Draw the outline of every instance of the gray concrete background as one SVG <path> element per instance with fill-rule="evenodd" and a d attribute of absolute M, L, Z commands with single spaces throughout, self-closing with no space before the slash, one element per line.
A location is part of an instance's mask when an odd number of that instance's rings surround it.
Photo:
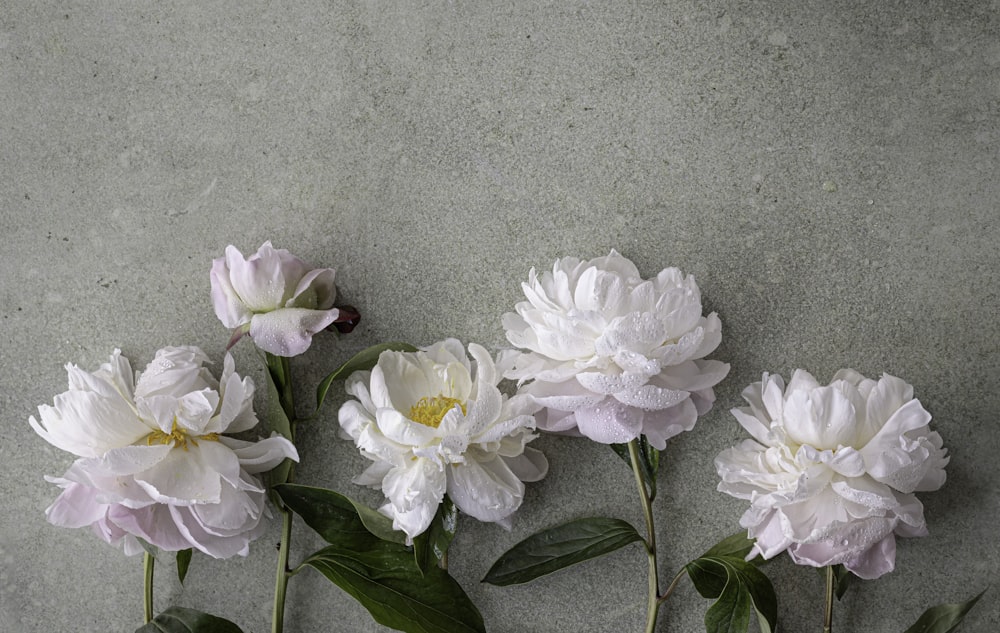
<path fill-rule="evenodd" d="M 1000 2 L 854 2 L 841 1 L 483 2 L 67 2 L 0 2 L 0 282 L 2 435 L 0 453 L 0 631 L 132 631 L 141 619 L 141 559 L 125 557 L 86 532 L 54 528 L 42 514 L 57 492 L 41 476 L 62 473 L 72 460 L 31 432 L 26 418 L 66 388 L 64 362 L 94 368 L 118 345 L 140 368 L 165 344 L 198 344 L 219 362 L 228 336 L 211 311 L 207 269 L 229 242 L 251 252 L 266 238 L 318 265 L 336 267 L 342 298 L 363 310 L 364 324 L 348 338 L 326 337 L 293 363 L 304 401 L 323 374 L 366 345 L 395 338 L 425 345 L 448 335 L 498 348 L 505 343 L 498 317 L 514 305 L 530 266 L 547 267 L 560 255 L 594 257 L 617 247 L 648 276 L 671 264 L 697 276 L 709 308 L 722 316 L 725 341 L 713 357 L 733 364 L 714 411 L 668 448 L 656 512 L 665 576 L 736 527 L 745 504 L 715 492 L 714 455 L 743 437 L 728 411 L 763 370 L 785 374 L 804 366 L 823 380 L 845 365 L 871 375 L 890 372 L 912 382 L 952 455 L 944 491 L 923 496 L 931 537 L 900 542 L 896 572 L 851 592 L 837 607 L 837 631 L 902 632 L 928 604 L 963 599 L 993 584 L 964 631 L 996 631 L 1000 622 L 998 363 L 1000 147 Z M 636 546 L 528 585 L 500 589 L 477 582 L 500 553 L 535 530 L 591 513 L 642 521 L 629 473 L 608 449 L 580 440 L 542 438 L 552 473 L 531 490 L 511 533 L 465 518 L 453 548 L 452 567 L 494 632 L 639 631 L 642 617 L 646 561 Z M 217 612 L 255 633 L 268 631 L 277 525 L 244 560 L 216 561 L 197 555 L 184 588 L 161 565 L 156 609 L 175 604 Z M 287 631 L 377 631 L 366 611 L 311 571 L 291 580 Z M 334 432 L 337 396 L 319 422 L 302 430 L 300 480 L 377 501 L 348 481 L 364 463 Z M 767 568 L 780 594 L 783 631 L 820 629 L 821 576 L 781 559 Z M 659 631 L 700 631 L 706 603 L 686 584 L 666 606 Z M 297 523 L 293 560 L 318 545 Z M 249 347 L 239 346 L 238 367 L 259 377 Z"/>

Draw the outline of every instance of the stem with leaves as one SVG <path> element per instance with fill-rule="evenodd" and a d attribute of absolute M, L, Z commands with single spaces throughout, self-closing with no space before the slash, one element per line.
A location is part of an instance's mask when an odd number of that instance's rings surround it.
<path fill-rule="evenodd" d="M 655 530 L 652 512 L 652 503 L 643 479 L 639 458 L 638 439 L 633 439 L 628 444 L 628 449 L 633 471 L 639 492 L 645 518 L 647 535 L 645 542 L 649 563 L 649 569 L 647 613 L 645 633 L 653 633 L 661 601 L 659 597 L 659 586 L 655 537 Z"/>
<path fill-rule="evenodd" d="M 291 511 L 283 504 L 279 504 L 279 511 L 282 516 L 282 531 L 279 545 L 272 616 L 272 633 L 283 633 L 284 609 L 288 579 L 293 573 L 288 564 L 292 523 L 293 517 Z M 289 359 L 266 353 L 266 369 L 274 386 L 274 391 L 269 395 L 276 395 L 288 427 L 281 430 L 289 441 L 294 442 L 295 409 L 292 390 Z M 290 483 L 293 479 L 294 465 L 289 463 L 282 480 L 272 483 Z"/>
<path fill-rule="evenodd" d="M 835 583 L 834 570 L 833 566 L 826 566 L 826 593 L 825 612 L 823 633 L 832 633 L 833 611 L 833 606 L 835 587 Z"/>
<path fill-rule="evenodd" d="M 153 579 L 154 565 L 155 559 L 148 551 L 144 553 L 143 563 L 144 579 L 144 624 L 148 624 L 153 618 Z"/>

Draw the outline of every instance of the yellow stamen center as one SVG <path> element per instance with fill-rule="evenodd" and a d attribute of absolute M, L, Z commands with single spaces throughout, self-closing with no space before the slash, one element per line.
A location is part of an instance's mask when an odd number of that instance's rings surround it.
<path fill-rule="evenodd" d="M 173 423 L 171 432 L 169 434 L 157 429 L 147 436 L 146 441 L 147 446 L 158 444 L 164 445 L 173 443 L 175 447 L 179 445 L 183 450 L 187 451 L 189 441 L 193 446 L 198 446 L 198 440 L 215 441 L 219 441 L 219 434 L 215 433 L 203 434 L 196 437 L 191 437 L 185 429 L 179 428 L 175 419 Z"/>
<path fill-rule="evenodd" d="M 408 417 L 415 422 L 431 427 L 436 428 L 440 425 L 441 421 L 446 414 L 457 406 L 461 409 L 463 416 L 466 412 L 465 404 L 456 398 L 446 397 L 442 395 L 430 398 L 424 397 L 409 409 Z"/>

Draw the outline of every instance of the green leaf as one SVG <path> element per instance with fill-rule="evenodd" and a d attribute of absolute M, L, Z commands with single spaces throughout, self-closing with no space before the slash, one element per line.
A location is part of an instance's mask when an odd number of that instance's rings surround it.
<path fill-rule="evenodd" d="M 614 551 L 630 543 L 643 540 L 633 526 L 623 520 L 603 517 L 593 517 L 575 520 L 535 534 L 517 544 L 498 559 L 488 572 L 483 582 L 501 586 L 523 583 L 564 568 Z"/>
<path fill-rule="evenodd" d="M 375 366 L 381 353 L 388 350 L 395 351 L 412 352 L 417 351 L 417 347 L 401 342 L 389 342 L 372 346 L 361 351 L 343 364 L 322 380 L 317 389 L 317 401 L 316 408 L 318 412 L 324 401 L 331 384 L 339 378 L 346 378 L 355 371 L 369 370 Z"/>
<path fill-rule="evenodd" d="M 648 491 L 650 502 L 656 498 L 656 477 L 659 466 L 659 451 L 650 445 L 644 435 L 638 438 L 638 446 L 640 473 Z M 631 459 L 627 443 L 625 444 L 610 444 L 610 446 L 631 469 Z"/>
<path fill-rule="evenodd" d="M 436 514 L 427 530 L 415 538 L 413 542 L 415 559 L 419 569 L 425 571 L 435 565 L 446 568 L 446 554 L 457 529 L 458 509 L 446 495 L 439 507 Z"/>
<path fill-rule="evenodd" d="M 380 624 L 411 633 L 481 633 L 485 630 L 481 615 L 459 585 L 443 570 L 433 565 L 424 572 L 418 567 L 412 550 L 399 543 L 381 539 L 368 528 L 359 510 L 360 505 L 344 496 L 329 490 L 298 485 L 285 484 L 275 488 L 282 500 L 331 545 L 307 558 L 303 565 L 312 567 L 358 600 Z"/>
<path fill-rule="evenodd" d="M 748 631 L 753 604 L 750 594 L 737 583 L 731 583 L 726 586 L 716 602 L 707 610 L 705 618 L 706 633 L 725 633 L 738 632 L 743 633 Z M 761 628 L 767 632 L 771 629 Z"/>
<path fill-rule="evenodd" d="M 401 545 L 373 538 L 366 548 L 358 549 L 330 546 L 314 554 L 302 563 L 315 569 L 354 598 L 369 611 L 375 621 L 385 626 L 410 633 L 485 633 L 485 627 L 480 613 L 456 581 L 444 571 L 434 566 L 422 573 L 418 568 L 411 553 Z"/>
<path fill-rule="evenodd" d="M 137 629 L 134 633 L 242 633 L 241 629 L 235 624 L 228 620 L 195 610 L 174 606 L 160 613 L 152 621 Z"/>
<path fill-rule="evenodd" d="M 985 589 L 976 596 L 964 603 L 944 604 L 938 605 L 928 609 L 924 612 L 914 625 L 907 629 L 904 633 L 950 633 L 958 628 L 966 615 L 975 605 L 986 591 Z"/>
<path fill-rule="evenodd" d="M 702 555 L 702 558 L 709 557 L 729 557 L 745 559 L 754 545 L 754 541 L 748 537 L 745 530 L 734 534 L 722 540 L 712 547 Z"/>
<path fill-rule="evenodd" d="M 176 560 L 177 572 L 180 583 L 183 583 L 187 574 L 192 556 L 192 549 L 190 548 L 183 550 L 176 551 Z"/>
<path fill-rule="evenodd" d="M 271 365 L 272 356 L 268 353 L 268 369 L 266 373 L 267 381 L 267 401 L 268 421 L 271 431 L 276 432 L 283 437 L 294 443 L 293 433 L 291 423 L 282 405 L 279 386 L 276 382 Z M 267 474 L 267 480 L 271 487 L 288 482 L 292 468 L 294 462 L 287 458 Z M 272 363 L 279 366 L 281 363 Z"/>
<path fill-rule="evenodd" d="M 771 581 L 755 566 L 741 559 L 727 556 L 705 556 L 690 562 L 685 568 L 699 593 L 704 597 L 717 600 L 706 614 L 705 621 L 707 633 L 744 633 L 748 630 L 751 609 L 756 612 L 761 633 L 771 633 L 775 630 L 777 618 L 777 601 Z"/>
<path fill-rule="evenodd" d="M 359 529 L 383 540 L 400 544 L 405 544 L 405 533 L 392 529 L 392 520 L 360 502 L 329 489 L 293 484 L 282 484 L 274 489 L 285 505 L 301 516 L 307 524 L 330 544 L 348 544 Z"/>

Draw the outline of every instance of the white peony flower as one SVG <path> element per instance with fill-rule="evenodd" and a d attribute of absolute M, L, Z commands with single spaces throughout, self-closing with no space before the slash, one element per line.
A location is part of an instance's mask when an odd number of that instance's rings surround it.
<path fill-rule="evenodd" d="M 354 441 L 364 456 L 374 462 L 354 483 L 382 489 L 388 501 L 379 511 L 393 519 L 393 528 L 404 531 L 410 541 L 429 526 L 445 493 L 462 512 L 484 521 L 504 524 L 523 501 L 524 481 L 539 481 L 547 472 L 547 460 L 539 451 L 524 446 L 534 438 L 535 421 L 525 408 L 531 405 L 524 399 L 503 397 L 496 386 L 500 378 L 488 353 L 480 345 L 470 344 L 468 350 L 477 365 L 474 372 L 461 342 L 451 338 L 414 353 L 384 351 L 372 371 L 356 372 L 347 380 L 346 391 L 357 399 L 346 402 L 338 412 L 343 437 Z"/>
<path fill-rule="evenodd" d="M 227 353 L 221 379 L 217 382 L 203 365 L 208 359 L 197 347 L 172 347 L 159 350 L 145 371 L 134 377 L 128 361 L 115 349 L 109 361 L 92 374 L 68 363 L 69 390 L 55 397 L 53 406 L 39 405 L 40 421 L 30 417 L 31 427 L 50 444 L 80 457 L 61 478 L 48 478 L 64 491 L 46 511 L 49 522 L 64 527 L 90 527 L 106 542 L 122 546 L 128 555 L 141 551 L 137 536 L 168 552 L 194 548 L 217 558 L 248 554 L 248 543 L 264 532 L 265 490 L 255 474 L 272 469 L 285 458 L 298 459 L 294 446 L 285 438 L 273 437 L 256 442 L 238 440 L 222 434 L 246 431 L 258 424 L 252 408 L 253 382 L 235 373 L 233 360 Z"/>
<path fill-rule="evenodd" d="M 213 260 L 211 272 L 211 294 L 216 315 L 226 327 L 236 330 L 236 337 L 247 332 L 260 349 L 275 355 L 288 357 L 303 354 L 311 343 L 312 336 L 334 323 L 341 311 L 333 307 L 336 294 L 334 269 L 310 269 L 307 264 L 284 249 L 274 249 L 268 240 L 253 255 L 246 259 L 234 245 L 227 246 L 224 257 Z"/>
<path fill-rule="evenodd" d="M 703 359 L 721 343 L 721 324 L 715 312 L 704 318 L 699 292 L 693 276 L 684 277 L 677 268 L 665 268 L 653 279 L 643 280 L 634 264 L 612 249 L 610 255 L 584 262 L 570 256 L 556 261 L 552 271 L 539 277 L 533 268 L 522 288 L 528 300 L 515 305 L 516 312 L 502 316 L 508 342 L 527 351 L 504 359 L 513 365 L 505 377 L 533 381 L 522 389 L 546 410 L 536 416 L 540 430 L 582 435 L 601 443 L 624 443 L 644 434 L 655 448 L 664 449 L 668 438 L 693 428 L 698 416 L 708 412 L 715 398 L 712 388 L 728 374 L 729 364 Z"/>
<path fill-rule="evenodd" d="M 796 563 L 818 567 L 841 564 L 861 578 L 874 579 L 894 569 L 895 536 L 923 536 L 927 534 L 922 505 L 913 492 L 936 490 L 944 484 L 947 459 L 939 434 L 929 430 L 930 415 L 914 397 L 912 386 L 888 374 L 876 382 L 852 370 L 839 370 L 829 386 L 820 386 L 810 373 L 797 369 L 786 389 L 780 376 L 763 375 L 763 381 L 751 384 L 742 394 L 750 406 L 731 410 L 739 422 L 754 438 L 723 452 L 714 460 L 721 479 L 719 490 L 752 503 L 740 522 L 757 541 L 751 554 L 771 558 L 786 549 Z"/>

